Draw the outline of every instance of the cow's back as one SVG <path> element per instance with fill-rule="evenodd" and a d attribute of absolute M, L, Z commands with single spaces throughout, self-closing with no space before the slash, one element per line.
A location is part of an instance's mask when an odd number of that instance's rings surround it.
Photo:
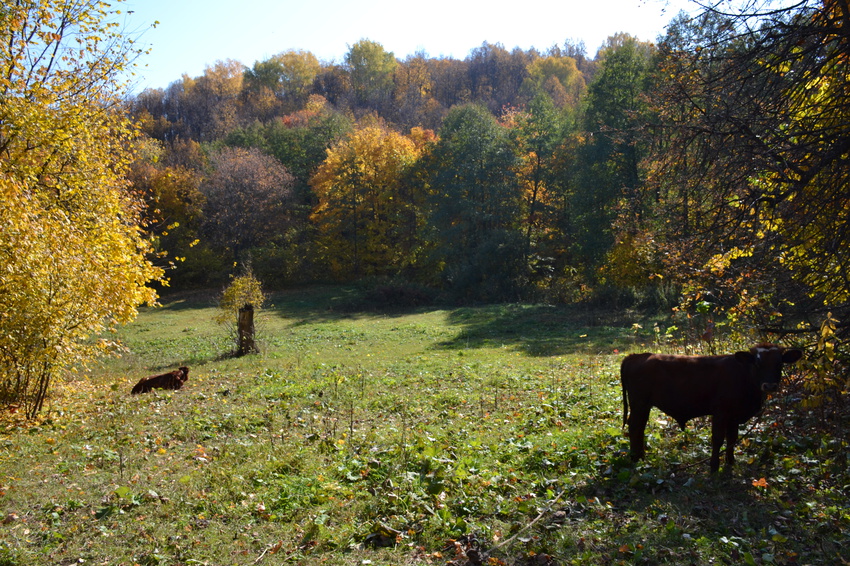
<path fill-rule="evenodd" d="M 630 404 L 634 407 L 655 407 L 674 418 L 682 425 L 690 419 L 715 413 L 720 407 L 735 405 L 735 398 L 741 396 L 745 368 L 731 356 L 685 356 L 658 354 L 633 354 L 624 359 L 621 368 L 621 378 L 624 389 L 628 392 Z"/>
<path fill-rule="evenodd" d="M 621 361 L 621 380 L 632 380 L 634 375 L 638 375 L 642 367 L 651 356 L 655 355 L 650 353 L 637 353 L 628 355 Z"/>

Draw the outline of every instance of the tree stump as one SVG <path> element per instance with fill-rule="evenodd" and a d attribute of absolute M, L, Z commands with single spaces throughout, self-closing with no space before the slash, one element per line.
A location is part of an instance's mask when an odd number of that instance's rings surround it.
<path fill-rule="evenodd" d="M 259 351 L 254 339 L 255 328 L 254 323 L 254 307 L 250 304 L 246 304 L 238 310 L 238 346 L 237 355 L 241 356 Z"/>

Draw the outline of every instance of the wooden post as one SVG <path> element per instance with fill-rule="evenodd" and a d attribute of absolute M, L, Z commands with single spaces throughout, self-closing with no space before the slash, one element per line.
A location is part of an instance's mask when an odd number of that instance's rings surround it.
<path fill-rule="evenodd" d="M 238 310 L 238 348 L 237 355 L 241 356 L 259 351 L 254 340 L 254 334 L 255 330 L 253 317 L 254 313 L 253 305 L 247 304 Z"/>

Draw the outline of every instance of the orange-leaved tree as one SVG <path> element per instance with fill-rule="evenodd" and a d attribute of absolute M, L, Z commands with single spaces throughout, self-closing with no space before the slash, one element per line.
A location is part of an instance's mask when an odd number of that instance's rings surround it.
<path fill-rule="evenodd" d="M 151 248 L 139 226 L 139 200 L 130 194 L 124 175 L 132 155 L 135 132 L 118 105 L 121 88 L 118 78 L 138 52 L 113 22 L 114 14 L 105 3 L 91 0 L 20 0 L 0 8 L 0 132 L 0 304 L 0 403 L 21 405 L 30 418 L 41 410 L 54 376 L 64 368 L 81 363 L 109 346 L 108 341 L 90 339 L 109 327 L 135 318 L 138 304 L 155 302 L 156 294 L 145 284 L 162 274 L 146 257 Z"/>

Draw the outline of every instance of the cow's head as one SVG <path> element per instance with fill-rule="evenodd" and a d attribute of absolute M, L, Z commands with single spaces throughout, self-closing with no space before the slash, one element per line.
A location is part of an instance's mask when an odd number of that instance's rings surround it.
<path fill-rule="evenodd" d="M 781 377 L 783 363 L 794 363 L 802 357 L 802 351 L 798 349 L 787 349 L 771 344 L 753 346 L 748 352 L 736 352 L 735 357 L 739 362 L 751 366 L 753 373 L 757 379 L 762 392 L 772 392 L 778 389 Z"/>

